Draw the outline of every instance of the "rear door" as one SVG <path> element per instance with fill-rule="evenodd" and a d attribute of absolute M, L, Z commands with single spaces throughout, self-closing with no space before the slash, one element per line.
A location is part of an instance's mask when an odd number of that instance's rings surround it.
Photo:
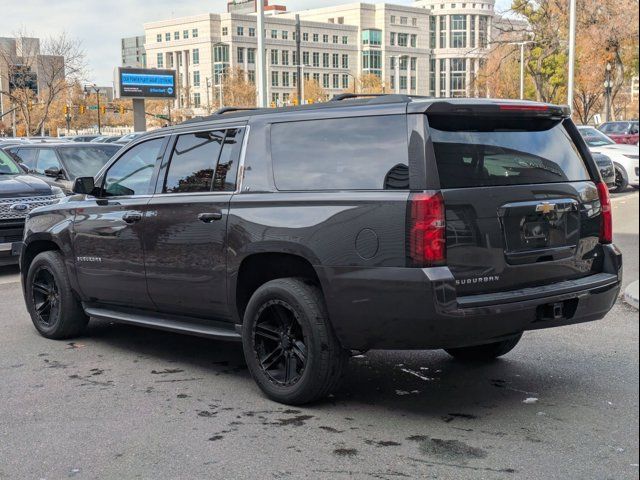
<path fill-rule="evenodd" d="M 239 127 L 211 129 L 177 135 L 168 166 L 159 179 L 155 194 L 149 203 L 145 234 L 145 246 L 147 285 L 152 300 L 160 312 L 216 319 L 229 318 L 227 299 L 226 266 L 226 232 L 230 200 L 236 188 L 238 166 L 245 128 Z"/>
<path fill-rule="evenodd" d="M 530 115 L 517 115 L 512 114 L 480 115 L 428 115 L 433 148 L 446 208 L 447 234 L 447 262 L 456 279 L 458 294 L 486 293 L 546 284 L 589 275 L 601 269 L 598 254 L 600 217 L 598 193 L 589 167 L 574 142 L 577 132 L 568 119 Z"/>

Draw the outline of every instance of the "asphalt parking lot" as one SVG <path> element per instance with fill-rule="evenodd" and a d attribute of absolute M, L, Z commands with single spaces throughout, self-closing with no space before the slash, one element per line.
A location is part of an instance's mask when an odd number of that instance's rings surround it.
<path fill-rule="evenodd" d="M 305 408 L 288 408 L 265 399 L 248 375 L 239 346 L 92 320 L 87 335 L 72 342 L 49 341 L 36 334 L 24 309 L 17 271 L 13 267 L 0 269 L 0 479 L 98 478 L 103 479 L 297 478 L 358 479 L 436 478 L 441 479 L 629 479 L 638 477 L 638 312 L 620 301 L 603 321 L 557 329 L 527 333 L 518 347 L 505 358 L 482 367 L 455 362 L 443 352 L 372 352 L 353 358 L 341 388 L 328 401 Z M 614 197 L 615 240 L 625 255 L 625 285 L 638 278 L 638 192 L 632 191 Z"/>

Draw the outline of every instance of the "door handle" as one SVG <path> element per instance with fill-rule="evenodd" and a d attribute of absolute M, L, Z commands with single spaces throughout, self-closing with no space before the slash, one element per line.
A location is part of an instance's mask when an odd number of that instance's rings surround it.
<path fill-rule="evenodd" d="M 126 223 L 131 224 L 138 222 L 142 219 L 142 215 L 139 213 L 131 212 L 133 213 L 125 213 L 122 218 Z"/>
<path fill-rule="evenodd" d="M 198 215 L 198 219 L 203 222 L 206 223 L 212 223 L 213 221 L 217 221 L 222 219 L 224 215 L 220 212 L 213 212 L 211 213 L 202 213 Z"/>

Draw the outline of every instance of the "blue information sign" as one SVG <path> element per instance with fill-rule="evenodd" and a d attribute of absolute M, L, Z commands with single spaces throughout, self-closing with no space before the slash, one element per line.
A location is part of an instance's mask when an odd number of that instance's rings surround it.
<path fill-rule="evenodd" d="M 174 70 L 143 69 L 135 68 L 119 68 L 118 75 L 120 97 L 139 98 L 176 98 L 176 74 Z"/>

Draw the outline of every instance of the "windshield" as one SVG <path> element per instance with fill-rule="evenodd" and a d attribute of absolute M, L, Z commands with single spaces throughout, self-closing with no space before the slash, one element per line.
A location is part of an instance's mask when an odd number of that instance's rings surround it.
<path fill-rule="evenodd" d="M 580 128 L 579 131 L 585 141 L 589 147 L 598 147 L 602 146 L 615 144 L 615 142 L 607 136 L 598 130 L 594 128 Z"/>
<path fill-rule="evenodd" d="M 73 179 L 80 177 L 90 177 L 95 176 L 98 172 L 119 149 L 118 147 L 106 145 L 98 145 L 94 147 L 70 147 L 60 148 L 58 152 L 65 165 L 67 174 Z"/>
<path fill-rule="evenodd" d="M 444 116 L 439 118 L 429 118 L 437 165 L 442 188 L 456 188 L 498 186 L 582 181 L 590 179 L 588 173 L 581 157 L 563 125 L 559 123 L 552 125 L 541 122 L 518 125 L 513 119 L 492 118 L 466 119 L 458 126 L 450 119 Z"/>
<path fill-rule="evenodd" d="M 0 150 L 0 175 L 15 175 L 19 174 L 24 173 L 21 169 L 4 151 Z"/>

